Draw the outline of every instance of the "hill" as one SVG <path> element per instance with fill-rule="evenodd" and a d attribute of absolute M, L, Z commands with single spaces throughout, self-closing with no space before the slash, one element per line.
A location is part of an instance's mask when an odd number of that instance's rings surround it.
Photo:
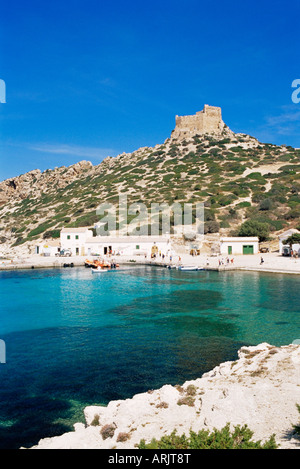
<path fill-rule="evenodd" d="M 140 148 L 132 153 L 123 153 L 116 157 L 107 157 L 101 164 L 94 166 L 89 161 L 82 161 L 69 167 L 62 167 L 44 171 L 34 170 L 20 176 L 0 182 L 0 251 L 2 255 L 16 252 L 16 248 L 27 246 L 30 250 L 37 240 L 59 236 L 59 230 L 63 227 L 93 226 L 99 219 L 95 208 L 104 201 L 118 204 L 120 193 L 127 194 L 129 204 L 133 202 L 142 202 L 150 206 L 151 202 L 171 204 L 175 202 L 203 202 L 205 206 L 205 233 L 238 234 L 242 223 L 250 219 L 266 224 L 271 237 L 283 230 L 300 226 L 300 150 L 288 146 L 263 143 L 246 134 L 235 134 L 218 118 L 217 131 L 211 125 L 212 120 L 197 127 L 191 119 L 177 118 L 175 129 L 166 141 L 153 147 Z"/>

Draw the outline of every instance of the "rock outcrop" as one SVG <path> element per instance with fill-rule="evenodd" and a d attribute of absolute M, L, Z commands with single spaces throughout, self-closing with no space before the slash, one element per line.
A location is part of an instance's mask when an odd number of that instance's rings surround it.
<path fill-rule="evenodd" d="M 7 179 L 1 182 L 0 183 L 0 207 L 11 200 L 17 201 L 22 200 L 32 195 L 36 197 L 40 196 L 42 193 L 46 193 L 54 187 L 58 188 L 62 188 L 66 186 L 81 177 L 85 175 L 94 168 L 91 162 L 87 161 L 81 161 L 68 167 L 63 166 L 55 169 L 42 172 L 39 169 L 33 170 L 17 177 Z"/>
<path fill-rule="evenodd" d="M 43 439 L 32 449 L 87 449 L 91 448 L 106 449 L 118 448 L 123 449 L 134 449 L 142 438 L 149 443 L 153 437 L 159 439 L 176 429 L 178 434 L 189 434 L 190 429 L 197 431 L 203 428 L 210 430 L 223 428 L 229 421 L 232 426 L 246 424 L 254 432 L 253 439 L 265 441 L 273 434 L 280 449 L 288 448 L 300 449 L 300 442 L 292 428 L 300 423 L 296 405 L 300 403 L 300 345 L 292 344 L 280 348 L 264 343 L 257 346 L 240 348 L 239 359 L 234 362 L 225 362 L 196 380 L 187 382 L 181 386 L 165 385 L 160 389 L 136 395 L 131 399 L 112 401 L 107 407 L 93 406 L 85 408 L 86 425 L 79 423 L 74 425 L 75 431 L 56 437 Z"/>

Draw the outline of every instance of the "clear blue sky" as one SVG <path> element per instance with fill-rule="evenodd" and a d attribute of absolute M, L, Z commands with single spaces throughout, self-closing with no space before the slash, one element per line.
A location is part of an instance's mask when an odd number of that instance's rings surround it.
<path fill-rule="evenodd" d="M 249 133 L 264 142 L 300 147 L 300 105 L 292 102 L 292 81 L 300 77 L 299 31 L 300 4 L 298 0 L 287 2 L 280 0 L 254 2 L 247 0 L 240 1 L 163 0 L 141 1 L 65 0 L 46 2 L 39 0 L 11 0 L 0 4 L 0 78 L 6 82 L 6 103 L 0 103 L 0 180 L 38 168 L 43 170 L 73 163 L 85 159 L 97 165 L 105 157 L 133 151 L 142 146 L 153 146 L 169 137 L 175 125 L 175 115 L 193 114 L 208 104 L 222 107 L 223 119 L 233 131 Z"/>

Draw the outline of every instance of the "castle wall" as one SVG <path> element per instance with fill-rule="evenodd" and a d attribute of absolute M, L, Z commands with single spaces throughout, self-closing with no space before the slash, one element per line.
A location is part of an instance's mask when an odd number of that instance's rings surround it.
<path fill-rule="evenodd" d="M 172 134 L 173 138 L 181 137 L 185 137 L 198 134 L 206 134 L 219 133 L 223 130 L 224 126 L 224 122 L 222 121 L 221 108 L 205 105 L 203 110 L 198 112 L 194 115 L 182 116 L 176 116 L 176 126 Z"/>

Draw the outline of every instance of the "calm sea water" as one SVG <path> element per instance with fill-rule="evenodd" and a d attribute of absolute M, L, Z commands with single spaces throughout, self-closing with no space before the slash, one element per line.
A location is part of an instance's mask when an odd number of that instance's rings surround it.
<path fill-rule="evenodd" d="M 0 448 L 28 447 L 37 443 L 40 438 L 62 434 L 73 429 L 73 422 L 84 421 L 83 410 L 86 405 L 106 404 L 111 400 L 128 398 L 137 393 L 158 388 L 165 384 L 181 384 L 188 380 L 197 378 L 222 362 L 236 359 L 238 349 L 243 345 L 254 345 L 264 342 L 279 346 L 300 338 L 299 280 L 296 276 L 264 274 L 252 272 L 180 272 L 168 269 L 133 266 L 122 271 L 94 276 L 90 269 L 82 268 L 0 272 L 0 338 L 6 342 L 6 364 L 0 364 Z"/>

